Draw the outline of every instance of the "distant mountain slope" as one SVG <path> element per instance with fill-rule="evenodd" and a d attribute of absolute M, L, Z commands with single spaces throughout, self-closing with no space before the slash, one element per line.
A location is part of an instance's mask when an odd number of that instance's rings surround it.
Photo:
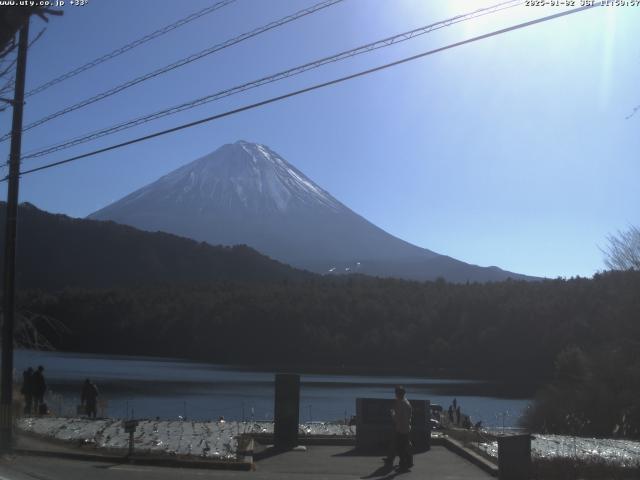
<path fill-rule="evenodd" d="M 110 220 L 150 231 L 164 231 L 214 244 L 246 244 L 275 259 L 320 273 L 358 272 L 367 274 L 425 280 L 441 277 L 451 281 L 489 281 L 527 277 L 491 267 L 485 268 L 465 263 L 416 246 L 391 235 L 350 210 L 276 153 L 264 145 L 239 141 L 221 147 L 214 152 L 182 167 L 89 216 L 97 220 Z"/>
<path fill-rule="evenodd" d="M 313 274 L 294 269 L 264 256 L 247 246 L 217 247 L 165 233 L 150 233 L 114 223 L 71 218 L 64 215 L 54 215 L 41 210 L 30 204 L 25 203 L 20 205 L 18 220 L 17 280 L 18 288 L 58 289 L 70 286 L 90 288 L 154 284 L 159 283 L 188 283 L 218 280 L 260 281 L 264 280 L 277 281 L 307 277 Z M 7 203 L 1 202 L 0 207 L 0 224 L 4 225 Z M 4 236 L 0 240 L 0 256 L 4 250 Z"/>

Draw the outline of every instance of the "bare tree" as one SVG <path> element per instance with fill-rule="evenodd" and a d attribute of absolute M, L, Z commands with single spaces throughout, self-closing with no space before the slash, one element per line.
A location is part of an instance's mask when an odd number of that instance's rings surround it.
<path fill-rule="evenodd" d="M 58 16 L 64 13 L 59 10 L 55 10 L 40 6 L 0 6 L 0 59 L 4 58 L 17 49 L 16 34 L 29 19 L 31 15 L 36 15 L 46 22 L 48 22 L 48 15 L 54 15 Z M 33 2 L 34 4 L 40 2 Z"/>
<path fill-rule="evenodd" d="M 618 231 L 616 235 L 610 235 L 606 238 L 609 243 L 606 248 L 601 249 L 605 257 L 604 262 L 607 267 L 614 270 L 640 270 L 640 229 L 635 226 L 631 226 L 627 231 Z"/>
<path fill-rule="evenodd" d="M 51 317 L 26 310 L 20 309 L 16 314 L 16 326 L 14 336 L 14 344 L 15 348 L 20 348 L 40 350 L 55 350 L 54 344 L 71 331 L 60 321 Z M 0 319 L 4 318 L 1 311 L 0 313 Z"/>
<path fill-rule="evenodd" d="M 55 350 L 54 343 L 62 337 L 71 331 L 60 321 L 52 317 L 21 309 L 17 314 L 17 323 L 15 332 L 14 343 L 17 348 L 23 348 L 39 350 Z"/>

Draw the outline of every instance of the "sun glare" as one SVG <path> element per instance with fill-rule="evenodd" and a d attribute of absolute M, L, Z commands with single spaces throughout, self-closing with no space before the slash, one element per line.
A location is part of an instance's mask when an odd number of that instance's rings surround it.
<path fill-rule="evenodd" d="M 460 22 L 458 29 L 467 37 L 477 35 L 493 30 L 517 24 L 578 8 L 578 3 L 576 7 L 558 6 L 533 6 L 525 0 L 512 2 L 461 0 L 450 0 L 442 3 L 442 9 L 436 12 L 439 16 L 438 20 L 468 14 L 483 9 L 496 7 L 486 13 L 467 21 Z M 414 4 L 419 9 L 420 1 Z M 421 4 L 424 11 L 425 4 Z M 433 15 L 436 11 L 429 12 Z"/>

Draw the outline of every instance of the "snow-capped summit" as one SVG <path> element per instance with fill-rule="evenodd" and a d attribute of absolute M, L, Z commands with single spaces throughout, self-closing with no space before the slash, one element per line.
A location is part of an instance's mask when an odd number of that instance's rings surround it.
<path fill-rule="evenodd" d="M 496 280 L 517 275 L 497 269 L 476 267 L 410 244 L 387 233 L 352 211 L 307 177 L 300 171 L 267 146 L 242 140 L 220 147 L 214 152 L 181 167 L 114 203 L 92 214 L 89 218 L 114 221 L 150 231 L 160 230 L 214 244 L 246 244 L 280 261 L 322 273 L 337 272 L 356 272 L 417 279 L 432 279 L 440 276 L 455 281 L 478 280 Z"/>
<path fill-rule="evenodd" d="M 226 211 L 233 208 L 254 211 L 284 211 L 305 208 L 319 207 L 337 211 L 346 208 L 285 160 L 266 146 L 240 140 L 233 144 L 228 144 L 211 153 L 172 172 L 153 183 L 126 197 L 102 212 L 112 208 L 153 200 L 153 202 L 173 202 L 190 206 L 199 211 L 215 209 L 222 206 Z"/>
<path fill-rule="evenodd" d="M 214 152 L 171 173 L 149 186 L 149 190 L 157 190 L 161 185 L 169 189 L 169 194 L 174 196 L 176 201 L 188 201 L 203 202 L 210 207 L 212 202 L 230 207 L 234 205 L 255 210 L 277 210 L 282 212 L 292 209 L 317 206 L 324 207 L 337 211 L 344 207 L 326 192 L 311 181 L 302 173 L 264 145 L 240 141 L 233 144 L 225 145 Z"/>

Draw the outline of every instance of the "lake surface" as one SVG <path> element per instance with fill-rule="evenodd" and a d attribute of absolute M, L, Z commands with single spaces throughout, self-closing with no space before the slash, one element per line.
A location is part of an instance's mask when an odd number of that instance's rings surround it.
<path fill-rule="evenodd" d="M 271 420 L 273 416 L 274 372 L 268 372 L 174 359 L 16 350 L 14 363 L 16 379 L 21 380 L 22 371 L 30 366 L 43 365 L 50 392 L 47 401 L 50 407 L 57 412 L 72 414 L 79 403 L 81 385 L 85 378 L 91 378 L 99 387 L 101 400 L 106 401 L 104 415 L 121 419 L 126 417 L 174 419 L 180 416 L 195 420 L 217 419 L 221 416 L 229 420 Z M 301 396 L 300 421 L 336 421 L 355 414 L 355 398 L 360 397 L 388 398 L 393 396 L 393 385 L 402 384 L 407 390 L 407 397 L 411 399 L 426 399 L 445 408 L 456 398 L 463 412 L 471 416 L 473 422 L 482 421 L 485 426 L 514 427 L 530 400 L 505 396 L 502 389 L 481 381 L 439 379 L 405 376 L 342 375 L 303 374 L 301 378 Z"/>

